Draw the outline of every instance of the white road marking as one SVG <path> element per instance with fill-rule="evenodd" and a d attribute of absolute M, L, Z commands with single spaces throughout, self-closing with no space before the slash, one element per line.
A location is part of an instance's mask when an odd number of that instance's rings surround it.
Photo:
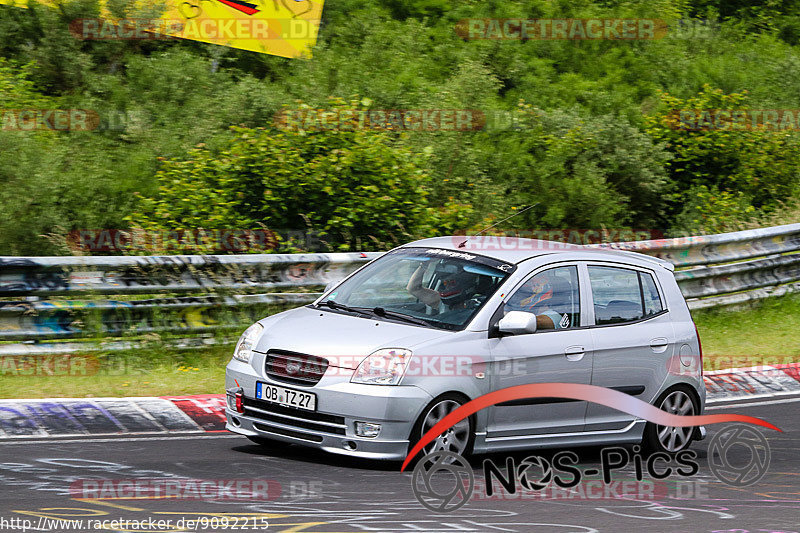
<path fill-rule="evenodd" d="M 763 401 L 757 402 L 732 404 L 709 407 L 706 407 L 706 411 L 711 410 L 723 409 L 730 408 L 730 409 L 742 407 L 750 407 L 766 405 L 800 402 L 800 397 L 796 398 L 783 399 L 768 401 Z"/>

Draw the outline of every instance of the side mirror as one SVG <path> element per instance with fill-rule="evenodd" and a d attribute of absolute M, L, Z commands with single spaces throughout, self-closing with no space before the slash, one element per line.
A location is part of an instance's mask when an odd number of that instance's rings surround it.
<path fill-rule="evenodd" d="M 501 334 L 508 335 L 514 335 L 531 334 L 537 332 L 537 324 L 536 315 L 532 313 L 521 311 L 509 311 L 498 323 L 498 329 Z"/>

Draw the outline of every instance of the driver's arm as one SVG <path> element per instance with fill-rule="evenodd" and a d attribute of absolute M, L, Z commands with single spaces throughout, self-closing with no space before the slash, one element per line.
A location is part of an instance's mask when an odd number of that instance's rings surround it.
<path fill-rule="evenodd" d="M 441 301 L 441 295 L 436 291 L 422 286 L 422 280 L 424 269 L 424 265 L 420 265 L 411 276 L 407 285 L 406 290 L 425 304 L 434 308 L 438 308 Z"/>

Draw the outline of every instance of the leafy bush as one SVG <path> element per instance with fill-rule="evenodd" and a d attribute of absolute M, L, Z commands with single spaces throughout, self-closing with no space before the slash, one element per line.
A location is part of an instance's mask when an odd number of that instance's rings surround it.
<path fill-rule="evenodd" d="M 479 109 L 487 114 L 533 110 L 536 118 L 525 131 L 504 131 L 364 134 L 345 143 L 363 158 L 372 141 L 426 175 L 416 186 L 366 180 L 367 190 L 342 192 L 342 200 L 379 208 L 394 189 L 427 191 L 425 198 L 389 229 L 363 214 L 340 220 L 319 178 L 302 178 L 318 192 L 308 197 L 329 207 L 302 204 L 306 196 L 283 192 L 292 169 L 274 173 L 281 181 L 271 189 L 286 195 L 286 205 L 241 185 L 240 180 L 226 181 L 222 168 L 203 162 L 218 181 L 211 189 L 229 186 L 245 195 L 246 203 L 228 193 L 207 193 L 208 209 L 228 224 L 262 224 L 329 231 L 332 248 L 376 246 L 410 236 L 476 230 L 526 204 L 541 204 L 512 222 L 519 228 L 635 227 L 707 232 L 736 223 L 755 224 L 798 196 L 797 135 L 784 133 L 683 132 L 670 129 L 667 115 L 673 106 L 747 106 L 764 109 L 796 109 L 800 85 L 800 26 L 796 0 L 582 1 L 448 2 L 441 0 L 338 0 L 325 6 L 319 40 L 312 60 L 293 60 L 189 41 L 80 41 L 68 33 L 69 21 L 98 16 L 99 0 L 64 0 L 56 10 L 31 0 L 31 10 L 0 5 L 0 102 L 4 108 L 89 108 L 118 122 L 94 133 L 0 132 L 0 254 L 57 254 L 69 251 L 42 236 L 78 229 L 125 228 L 140 215 L 152 218 L 155 207 L 138 201 L 133 193 L 156 202 L 165 176 L 177 165 L 229 152 L 242 131 L 272 139 L 281 133 L 267 128 L 275 112 L 300 100 L 314 106 L 327 106 L 330 98 L 368 97 L 372 109 Z M 672 25 L 667 37 L 654 40 L 465 40 L 454 29 L 461 18 L 662 18 Z M 309 135 L 334 143 L 326 150 L 310 153 L 311 139 L 302 139 L 299 153 L 319 165 L 319 173 L 333 173 L 332 151 L 342 149 L 331 135 Z M 168 218 L 170 227 L 208 226 L 210 220 L 187 210 Z M 677 19 L 711 18 L 706 32 L 673 32 Z M 116 13 L 134 17 L 153 2 L 111 1 Z M 179 173 L 187 188 L 194 182 Z"/>
<path fill-rule="evenodd" d="M 663 166 L 669 157 L 665 150 L 620 116 L 582 117 L 574 112 L 536 112 L 528 107 L 527 112 L 535 112 L 527 130 L 514 133 L 497 134 L 492 162 L 497 180 L 508 185 L 505 193 L 517 204 L 539 204 L 536 208 L 513 222 L 516 227 L 525 229 L 544 228 L 567 228 L 588 229 L 632 227 L 636 229 L 652 229 L 659 219 L 662 192 L 667 184 Z"/>
<path fill-rule="evenodd" d="M 800 191 L 800 138 L 793 131 L 771 131 L 752 123 L 748 129 L 734 130 L 729 124 L 726 130 L 714 125 L 707 126 L 701 121 L 695 122 L 692 117 L 700 117 L 699 110 L 733 110 L 748 109 L 747 93 L 726 94 L 722 91 L 706 85 L 698 96 L 682 99 L 665 93 L 661 95 L 661 109 L 647 118 L 647 131 L 655 139 L 666 144 L 674 156 L 667 164 L 672 184 L 671 213 L 681 213 L 676 230 L 712 232 L 738 219 L 745 221 L 758 210 L 769 212 L 786 200 L 797 196 Z M 690 119 L 682 122 L 677 110 L 691 110 Z"/>
<path fill-rule="evenodd" d="M 253 229 L 263 225 L 272 230 L 306 230 L 318 232 L 333 250 L 366 250 L 381 249 L 433 231 L 431 225 L 438 219 L 428 206 L 429 177 L 422 169 L 421 157 L 394 143 L 389 134 L 363 131 L 330 131 L 290 132 L 274 129 L 234 127 L 229 141 L 217 151 L 201 146 L 191 151 L 186 158 L 165 160 L 157 174 L 159 184 L 158 193 L 151 197 L 141 196 L 140 207 L 128 218 L 132 225 L 147 230 L 219 229 Z M 334 110 L 354 109 L 339 101 Z"/>
<path fill-rule="evenodd" d="M 703 185 L 699 185 L 691 188 L 683 194 L 685 200 L 673 226 L 673 233 L 680 233 L 686 236 L 704 234 L 721 233 L 743 229 L 748 221 L 753 219 L 756 211 L 745 194 L 740 191 L 729 191 Z"/>

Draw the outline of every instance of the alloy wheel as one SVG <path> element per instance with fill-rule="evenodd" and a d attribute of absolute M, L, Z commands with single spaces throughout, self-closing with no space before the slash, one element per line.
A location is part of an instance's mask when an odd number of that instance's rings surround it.
<path fill-rule="evenodd" d="M 448 451 L 463 455 L 467 448 L 469 441 L 470 425 L 468 419 L 464 419 L 445 431 L 424 448 L 424 454 L 428 454 L 435 451 Z M 461 406 L 460 402 L 450 399 L 445 399 L 431 406 L 426 415 L 421 426 L 420 438 L 436 424 L 449 414 Z"/>
<path fill-rule="evenodd" d="M 661 446 L 668 452 L 677 452 L 688 446 L 695 427 L 678 427 L 660 426 L 656 425 L 656 435 Z M 684 391 L 678 390 L 669 394 L 661 404 L 660 409 L 669 413 L 684 416 L 693 416 L 695 412 L 694 404 L 690 396 Z"/>

